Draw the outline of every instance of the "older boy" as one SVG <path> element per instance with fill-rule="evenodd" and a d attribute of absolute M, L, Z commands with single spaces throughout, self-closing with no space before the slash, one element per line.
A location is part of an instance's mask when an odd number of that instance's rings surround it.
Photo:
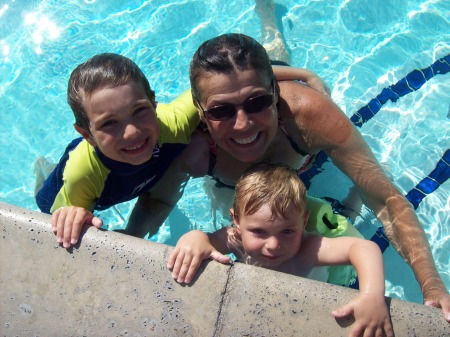
<path fill-rule="evenodd" d="M 102 210 L 137 197 L 150 189 L 160 180 L 174 158 L 178 156 L 185 147 L 198 123 L 199 119 L 188 90 L 168 105 L 156 104 L 154 92 L 150 88 L 149 82 L 139 67 L 128 58 L 116 54 L 106 53 L 94 56 L 77 67 L 70 76 L 68 90 L 68 100 L 76 119 L 74 127 L 83 136 L 70 143 L 61 159 L 36 195 L 37 203 L 42 212 L 52 213 L 52 228 L 57 236 L 57 241 L 67 247 L 77 243 L 82 226 L 88 224 L 101 228 L 103 222 L 92 214 L 93 210 Z"/>

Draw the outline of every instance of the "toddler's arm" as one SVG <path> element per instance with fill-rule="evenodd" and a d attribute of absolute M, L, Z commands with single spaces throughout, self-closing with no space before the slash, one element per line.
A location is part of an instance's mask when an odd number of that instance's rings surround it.
<path fill-rule="evenodd" d="M 298 80 L 306 83 L 310 87 L 329 96 L 331 95 L 330 89 L 322 79 L 314 73 L 306 69 L 302 68 L 298 68 L 287 66 L 272 65 L 274 74 L 278 81 Z"/>
<path fill-rule="evenodd" d="M 216 242 L 216 246 L 222 246 L 222 250 L 227 244 L 221 244 L 221 241 L 226 240 L 227 232 L 227 228 L 222 228 L 222 229 L 211 234 L 208 234 L 198 230 L 194 230 L 187 233 L 182 236 L 177 243 L 168 260 L 167 267 L 172 270 L 172 276 L 178 283 L 190 283 L 200 266 L 202 261 L 209 258 L 225 264 L 231 262 L 231 258 L 222 254 L 219 250 L 214 247 L 210 242 Z"/>
<path fill-rule="evenodd" d="M 81 207 L 71 206 L 67 206 L 65 207 L 61 207 L 52 213 L 52 230 L 56 235 L 58 243 L 62 243 L 64 248 L 68 248 L 72 245 L 75 245 L 78 241 L 83 225 L 91 225 L 101 229 L 103 223 L 101 219 L 95 216 L 89 211 Z"/>
<path fill-rule="evenodd" d="M 371 241 L 350 237 L 341 237 L 332 239 L 324 238 L 319 239 L 320 243 L 315 246 L 317 252 L 318 263 L 322 265 L 330 265 L 351 263 L 356 269 L 359 279 L 360 292 L 356 298 L 340 308 L 332 312 L 333 316 L 337 318 L 341 318 L 351 315 L 356 319 L 350 335 L 355 336 L 363 335 L 366 336 L 394 336 L 393 330 L 388 309 L 385 302 L 384 293 L 385 289 L 384 282 L 384 273 L 382 256 L 378 246 Z M 308 247 L 313 250 L 313 245 Z"/>

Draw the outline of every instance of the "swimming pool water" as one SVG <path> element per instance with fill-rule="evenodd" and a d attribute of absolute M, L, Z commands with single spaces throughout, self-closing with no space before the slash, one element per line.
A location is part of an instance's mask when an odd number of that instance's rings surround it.
<path fill-rule="evenodd" d="M 40 1 L 19 0 L 0 3 L 0 104 L 1 114 L 0 201 L 37 210 L 33 196 L 34 183 L 33 160 L 41 155 L 57 160 L 70 140 L 77 136 L 72 126 L 73 116 L 66 102 L 66 88 L 69 75 L 74 67 L 96 53 L 115 52 L 132 58 L 146 73 L 159 101 L 167 102 L 189 87 L 188 68 L 190 59 L 201 42 L 216 35 L 228 32 L 241 32 L 260 39 L 260 22 L 254 11 L 254 1 L 83 1 Z M 450 53 L 450 2 L 445 0 L 415 1 L 350 0 L 333 2 L 305 0 L 301 1 L 277 1 L 277 13 L 282 21 L 284 34 L 291 52 L 293 65 L 312 69 L 330 85 L 334 101 L 350 116 L 388 86 L 394 83 L 414 69 L 427 67 L 437 59 Z M 430 172 L 450 144 L 450 74 L 435 76 L 420 89 L 384 106 L 376 116 L 361 128 L 363 135 L 400 190 L 405 194 Z M 429 239 L 440 275 L 450 290 L 450 203 L 449 196 L 450 184 L 448 180 L 435 192 L 425 198 L 417 212 Z M 190 181 L 183 198 L 155 239 L 173 245 L 180 233 L 192 228 L 212 230 L 213 213 L 202 188 L 203 178 Z M 420 291 L 412 273 L 394 250 L 390 248 L 384 253 L 388 295 L 421 303 Z M 324 172 L 314 178 L 310 191 L 314 195 L 342 199 L 351 184 L 330 165 L 326 163 Z M 111 228 L 122 226 L 133 204 L 129 202 L 101 214 Z M 357 224 L 366 237 L 370 237 L 380 225 L 369 211 L 365 211 Z M 225 225 L 227 220 L 217 214 L 217 226 Z M 329 184 L 330 179 L 336 180 L 337 174 L 340 182 L 338 186 Z M 178 225 L 169 227 L 171 222 Z"/>

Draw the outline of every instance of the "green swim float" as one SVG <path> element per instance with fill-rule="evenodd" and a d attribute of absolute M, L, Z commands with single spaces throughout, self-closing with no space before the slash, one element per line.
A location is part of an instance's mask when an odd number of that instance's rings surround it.
<path fill-rule="evenodd" d="M 307 196 L 307 207 L 310 211 L 310 216 L 306 227 L 306 231 L 312 233 L 316 233 L 329 238 L 345 236 L 364 238 L 359 232 L 344 216 L 334 213 L 330 204 L 320 199 Z M 328 267 L 328 278 L 327 283 L 344 286 L 349 286 L 356 277 L 356 272 L 352 265 L 345 265 L 341 266 L 336 266 Z"/>

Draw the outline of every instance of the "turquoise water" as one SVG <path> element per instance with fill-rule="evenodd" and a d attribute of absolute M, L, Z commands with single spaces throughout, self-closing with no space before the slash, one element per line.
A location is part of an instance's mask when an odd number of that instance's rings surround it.
<path fill-rule="evenodd" d="M 206 39 L 227 32 L 241 32 L 260 39 L 260 22 L 254 11 L 254 3 L 250 1 L 39 1 L 19 0 L 0 2 L 0 150 L 0 201 L 37 210 L 33 196 L 34 183 L 33 160 L 41 155 L 57 160 L 70 140 L 77 136 L 72 126 L 73 116 L 66 102 L 66 87 L 69 75 L 74 67 L 97 52 L 116 52 L 132 58 L 146 73 L 159 101 L 167 102 L 189 87 L 188 64 L 198 45 Z M 446 0 L 422 1 L 400 0 L 393 2 L 378 0 L 306 1 L 278 1 L 278 11 L 294 65 L 311 69 L 321 76 L 332 88 L 332 98 L 349 116 L 366 104 L 384 88 L 394 83 L 414 69 L 427 67 L 437 59 L 450 53 L 450 2 Z M 450 144 L 450 74 L 435 76 L 420 89 L 401 98 L 395 103 L 388 102 L 375 117 L 361 128 L 363 135 L 400 190 L 405 194 L 430 172 Z M 448 181 L 423 201 L 417 212 L 430 241 L 438 269 L 446 285 L 450 290 L 450 203 L 449 198 L 450 182 Z M 213 213 L 202 187 L 203 179 L 191 181 L 183 198 L 158 235 L 151 239 L 173 244 L 183 231 L 192 228 L 212 230 Z M 387 296 L 422 302 L 420 291 L 410 270 L 393 249 L 389 248 L 385 253 Z M 310 193 L 316 196 L 330 196 L 342 200 L 350 183 L 330 165 L 326 163 L 324 172 L 314 178 Z M 118 206 L 101 214 L 111 228 L 122 227 L 133 202 Z M 356 224 L 367 237 L 371 237 L 379 224 L 370 212 L 365 211 Z M 215 227 L 223 226 L 227 221 L 218 214 Z M 178 225 L 169 227 L 170 222 Z"/>

